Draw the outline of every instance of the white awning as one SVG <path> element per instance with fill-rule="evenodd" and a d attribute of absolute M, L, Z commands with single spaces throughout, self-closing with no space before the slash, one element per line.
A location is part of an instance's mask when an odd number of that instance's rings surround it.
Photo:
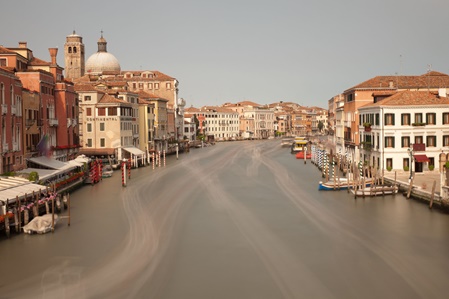
<path fill-rule="evenodd" d="M 35 157 L 27 159 L 29 160 L 29 161 L 47 168 L 53 169 L 64 170 L 68 170 L 77 167 L 66 162 L 62 162 L 45 156 L 40 156 L 42 157 Z"/>
<path fill-rule="evenodd" d="M 25 179 L 17 177 L 10 177 L 6 178 L 2 177 L 0 180 L 0 201 L 6 202 L 8 200 L 11 202 L 15 202 L 15 200 L 18 196 L 19 199 L 24 198 L 25 194 L 29 195 L 43 192 L 46 193 L 46 187 L 41 185 L 35 184 Z"/>
<path fill-rule="evenodd" d="M 146 153 L 141 150 L 135 147 L 123 147 L 122 149 L 134 155 L 139 156 L 143 155 Z"/>

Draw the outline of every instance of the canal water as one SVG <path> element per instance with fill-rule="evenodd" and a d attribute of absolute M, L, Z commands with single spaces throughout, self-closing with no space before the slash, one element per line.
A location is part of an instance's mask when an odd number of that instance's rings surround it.
<path fill-rule="evenodd" d="M 279 140 L 218 143 L 214 146 L 191 150 L 188 154 L 167 157 L 166 167 L 145 167 L 134 169 L 126 187 L 122 187 L 120 171 L 95 186 L 86 186 L 72 193 L 71 227 L 64 218 L 57 224 L 55 232 L 43 235 L 14 235 L 9 239 L 0 237 L 0 298 L 287 298 L 446 298 L 449 293 L 449 215 L 399 195 L 372 198 L 356 199 L 345 191 L 317 191 L 321 174 L 315 166 L 295 159 L 287 148 L 281 148 Z"/>

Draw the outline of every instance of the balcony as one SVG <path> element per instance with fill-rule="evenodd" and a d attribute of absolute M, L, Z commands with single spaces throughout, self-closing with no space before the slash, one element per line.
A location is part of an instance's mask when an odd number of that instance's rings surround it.
<path fill-rule="evenodd" d="M 8 152 L 9 150 L 9 144 L 3 144 L 2 147 L 2 151 L 4 152 Z"/>
<path fill-rule="evenodd" d="M 59 122 L 58 123 L 58 119 L 52 118 L 50 118 L 49 121 L 49 126 L 58 126 Z"/>
<path fill-rule="evenodd" d="M 8 111 L 7 106 L 7 104 L 2 104 L 1 107 L 2 111 L 2 115 L 6 115 Z"/>
<path fill-rule="evenodd" d="M 26 119 L 25 124 L 27 128 L 31 127 L 35 122 L 35 120 L 33 119 Z"/>
<path fill-rule="evenodd" d="M 11 115 L 16 115 L 16 109 L 17 111 L 16 106 L 16 105 L 11 105 Z"/>
<path fill-rule="evenodd" d="M 17 142 L 13 142 L 13 151 L 19 151 L 20 150 L 19 147 L 19 143 Z"/>

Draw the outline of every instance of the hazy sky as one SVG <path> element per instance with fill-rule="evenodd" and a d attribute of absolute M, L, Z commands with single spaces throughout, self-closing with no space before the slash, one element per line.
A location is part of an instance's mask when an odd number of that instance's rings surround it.
<path fill-rule="evenodd" d="M 66 37 L 75 30 L 83 39 L 86 50 L 86 59 L 97 51 L 97 42 L 103 29 L 109 51 L 119 60 L 122 70 L 158 70 L 179 80 L 180 97 L 196 107 L 249 100 L 262 104 L 288 100 L 306 106 L 318 106 L 326 108 L 330 98 L 359 83 L 378 75 L 420 75 L 426 73 L 430 64 L 432 70 L 449 74 L 449 0 L 316 0 L 312 1 L 294 0 L 185 0 L 153 1 L 149 0 L 105 1 L 24 0 L 2 2 L 0 16 L 0 46 L 17 47 L 19 41 L 26 41 L 36 57 L 50 62 L 48 47 L 59 47 L 58 64 L 64 67 L 63 49 Z"/>

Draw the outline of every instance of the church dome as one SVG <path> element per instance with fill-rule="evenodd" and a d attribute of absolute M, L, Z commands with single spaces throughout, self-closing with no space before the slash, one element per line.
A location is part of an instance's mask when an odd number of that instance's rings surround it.
<path fill-rule="evenodd" d="M 101 38 L 97 41 L 98 47 L 98 52 L 90 56 L 86 62 L 85 69 L 87 74 L 100 74 L 104 72 L 115 72 L 120 73 L 121 69 L 119 62 L 113 54 L 107 52 L 106 45 L 107 47 L 107 43 L 101 34 Z"/>

